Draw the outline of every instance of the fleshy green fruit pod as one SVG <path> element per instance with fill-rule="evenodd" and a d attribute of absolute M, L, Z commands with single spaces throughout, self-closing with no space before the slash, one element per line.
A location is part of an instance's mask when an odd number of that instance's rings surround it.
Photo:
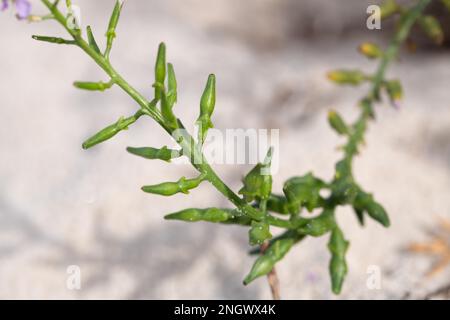
<path fill-rule="evenodd" d="M 114 8 L 109 21 L 107 33 L 106 32 L 107 40 L 108 42 L 112 42 L 112 41 L 116 36 L 115 30 L 116 30 L 120 16 L 121 11 L 123 4 L 124 3 L 118 0 L 117 0 L 115 4 Z"/>
<path fill-rule="evenodd" d="M 272 187 L 272 177 L 268 169 L 268 165 L 259 163 L 245 176 L 243 180 L 244 186 L 239 190 L 239 194 L 243 195 L 246 202 L 250 202 L 254 200 L 263 200 L 268 199 L 271 193 Z"/>
<path fill-rule="evenodd" d="M 343 135 L 349 135 L 350 133 L 349 127 L 347 125 L 339 114 L 334 110 L 330 110 L 328 114 L 328 121 L 330 125 L 338 134 Z"/>
<path fill-rule="evenodd" d="M 328 248 L 332 255 L 329 268 L 330 273 L 331 277 L 332 287 L 332 291 L 336 294 L 340 294 L 344 280 L 348 270 L 346 261 L 345 256 L 349 246 L 349 242 L 345 240 L 342 231 L 337 227 L 335 227 L 332 232 L 328 245 Z"/>
<path fill-rule="evenodd" d="M 283 214 L 289 214 L 289 204 L 285 196 L 271 194 L 267 200 L 267 210 L 269 211 L 278 213 Z"/>
<path fill-rule="evenodd" d="M 252 268 L 250 272 L 244 280 L 244 286 L 250 283 L 259 277 L 266 275 L 271 272 L 276 263 L 282 259 L 292 247 L 294 243 L 294 239 L 290 238 L 285 238 L 274 241 L 266 251 L 257 259 Z"/>
<path fill-rule="evenodd" d="M 321 199 L 320 194 L 320 190 L 325 187 L 325 183 L 321 180 L 313 176 L 312 173 L 309 173 L 304 176 L 300 177 L 294 177 L 286 181 L 284 185 L 283 191 L 289 203 L 290 213 L 298 213 L 301 206 L 305 206 L 310 213 L 314 209 L 319 205 Z"/>
<path fill-rule="evenodd" d="M 181 152 L 176 150 L 168 149 L 166 145 L 160 149 L 149 147 L 144 147 L 138 148 L 128 147 L 127 150 L 129 153 L 148 159 L 157 159 L 162 160 L 168 162 L 172 159 L 177 158 L 181 156 Z"/>
<path fill-rule="evenodd" d="M 141 112 L 137 112 L 136 114 L 130 117 L 126 118 L 121 117 L 117 122 L 103 129 L 93 136 L 87 140 L 82 144 L 83 149 L 87 149 L 92 147 L 113 137 L 118 133 L 123 130 L 129 129 L 127 127 L 137 121 L 142 114 Z"/>
<path fill-rule="evenodd" d="M 178 220 L 190 222 L 194 222 L 203 221 L 217 223 L 224 222 L 235 218 L 237 213 L 233 210 L 214 208 L 202 209 L 190 208 L 192 209 L 187 209 L 174 213 L 165 216 L 165 220 Z"/>
<path fill-rule="evenodd" d="M 299 232 L 303 234 L 309 235 L 314 237 L 318 237 L 323 235 L 331 230 L 335 227 L 335 221 L 333 211 L 329 209 L 325 209 L 323 213 L 319 216 L 315 218 L 309 220 L 305 225 L 298 229 Z"/>
<path fill-rule="evenodd" d="M 167 68 L 168 75 L 167 78 L 168 86 L 167 99 L 169 107 L 172 109 L 173 105 L 177 102 L 177 82 L 175 73 L 173 65 L 170 63 L 168 63 Z"/>
<path fill-rule="evenodd" d="M 101 54 L 101 52 L 96 41 L 92 31 L 91 26 L 87 26 L 86 30 L 87 32 L 88 41 L 89 45 L 96 53 Z"/>
<path fill-rule="evenodd" d="M 365 56 L 370 59 L 374 59 L 379 58 L 382 56 L 383 56 L 383 52 L 379 47 L 379 46 L 373 43 L 366 42 L 366 43 L 361 44 L 358 49 L 359 49 L 359 52 Z"/>
<path fill-rule="evenodd" d="M 164 86 L 166 75 L 166 47 L 164 43 L 160 43 L 158 50 L 157 57 L 155 65 L 155 98 L 157 99 L 161 99 L 162 93 L 164 90 Z"/>
<path fill-rule="evenodd" d="M 208 130 L 213 127 L 211 119 L 215 107 L 216 97 L 216 80 L 214 74 L 210 74 L 208 78 L 207 83 L 201 98 L 200 105 L 200 115 L 197 120 L 197 124 L 199 127 L 199 135 L 198 140 L 202 145 L 204 141 Z"/>
<path fill-rule="evenodd" d="M 360 190 L 359 191 L 354 202 L 354 208 L 359 210 L 364 211 L 373 219 L 381 224 L 386 227 L 390 227 L 390 220 L 388 215 L 384 208 L 378 203 L 373 199 L 373 195 L 364 192 Z"/>
<path fill-rule="evenodd" d="M 195 188 L 205 179 L 201 176 L 193 179 L 187 179 L 183 177 L 176 182 L 168 182 L 155 185 L 151 185 L 142 187 L 143 192 L 167 196 L 171 196 L 180 193 L 188 194 L 190 190 Z"/>
<path fill-rule="evenodd" d="M 272 238 L 272 236 L 270 232 L 270 226 L 268 223 L 264 222 L 259 222 L 253 221 L 251 225 L 251 229 L 249 231 L 249 239 L 250 245 L 261 245 L 264 241 Z"/>
<path fill-rule="evenodd" d="M 103 81 L 95 82 L 89 82 L 75 81 L 73 85 L 77 88 L 85 90 L 94 91 L 104 91 L 112 87 L 113 83 L 112 81 L 107 83 L 101 82 Z"/>
<path fill-rule="evenodd" d="M 437 44 L 440 45 L 443 43 L 444 39 L 444 33 L 441 25 L 439 21 L 434 17 L 430 15 L 426 15 L 419 18 L 419 23 L 421 27 L 430 39 Z"/>
<path fill-rule="evenodd" d="M 395 0 L 385 0 L 380 6 L 381 15 L 381 19 L 385 19 L 401 11 L 401 7 L 399 6 Z"/>
<path fill-rule="evenodd" d="M 347 84 L 356 86 L 367 80 L 367 76 L 365 74 L 358 70 L 336 70 L 329 72 L 327 75 L 329 80 L 330 80 L 338 84 L 343 84 L 341 85 Z"/>
<path fill-rule="evenodd" d="M 73 40 L 68 40 L 61 38 L 57 37 L 53 37 L 43 36 L 34 35 L 33 34 L 32 39 L 39 41 L 47 42 L 51 43 L 60 44 L 66 44 L 73 45 L 77 43 Z"/>

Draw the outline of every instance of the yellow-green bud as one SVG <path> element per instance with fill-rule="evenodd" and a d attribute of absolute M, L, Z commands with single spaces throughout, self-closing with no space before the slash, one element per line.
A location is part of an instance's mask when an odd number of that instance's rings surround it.
<path fill-rule="evenodd" d="M 401 7 L 399 6 L 395 0 L 386 0 L 380 5 L 381 15 L 381 19 L 385 19 L 401 11 Z"/>
<path fill-rule="evenodd" d="M 355 85 L 355 86 L 360 84 L 364 81 L 368 79 L 367 78 L 365 74 L 358 70 L 336 70 L 329 72 L 327 75 L 329 80 L 330 80 L 338 84 L 344 84 Z"/>
<path fill-rule="evenodd" d="M 338 134 L 343 135 L 347 135 L 351 132 L 350 131 L 347 125 L 339 114 L 334 110 L 330 110 L 328 114 L 328 121 L 330 125 Z"/>
<path fill-rule="evenodd" d="M 372 59 L 380 58 L 383 54 L 383 52 L 379 47 L 378 45 L 371 43 L 367 42 L 362 44 L 361 44 L 358 49 L 360 53 L 366 56 L 367 58 Z"/>
<path fill-rule="evenodd" d="M 429 38 L 437 44 L 440 45 L 443 43 L 444 39 L 444 33 L 441 25 L 439 21 L 434 17 L 430 15 L 429 15 L 424 16 L 419 18 L 419 23 L 422 28 Z"/>
<path fill-rule="evenodd" d="M 143 192 L 166 196 L 170 196 L 179 193 L 189 194 L 189 190 L 196 188 L 204 179 L 203 175 L 197 178 L 193 179 L 187 179 L 184 177 L 180 178 L 177 182 L 168 182 L 155 185 L 146 186 L 142 187 Z"/>

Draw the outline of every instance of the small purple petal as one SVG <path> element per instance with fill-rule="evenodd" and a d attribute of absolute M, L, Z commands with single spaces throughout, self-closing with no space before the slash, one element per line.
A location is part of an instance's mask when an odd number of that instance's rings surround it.
<path fill-rule="evenodd" d="M 6 10 L 8 7 L 8 1 L 6 0 L 2 0 L 2 3 L 0 9 L 2 11 Z"/>
<path fill-rule="evenodd" d="M 15 2 L 17 13 L 18 18 L 21 19 L 25 19 L 30 15 L 31 11 L 31 5 L 29 1 L 27 0 L 16 0 Z"/>

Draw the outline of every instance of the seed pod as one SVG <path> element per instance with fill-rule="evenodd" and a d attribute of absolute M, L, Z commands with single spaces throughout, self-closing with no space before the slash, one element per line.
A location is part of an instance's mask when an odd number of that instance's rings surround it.
<path fill-rule="evenodd" d="M 203 221 L 216 223 L 220 222 L 224 222 L 236 218 L 236 211 L 234 210 L 214 208 L 202 209 L 191 208 L 193 209 L 187 209 L 174 213 L 165 216 L 164 218 L 167 220 L 178 220 L 190 222 L 194 222 Z"/>
<path fill-rule="evenodd" d="M 349 135 L 350 131 L 347 125 L 339 114 L 334 110 L 330 110 L 328 114 L 328 121 L 330 125 L 338 134 L 343 135 Z"/>
<path fill-rule="evenodd" d="M 83 149 L 87 149 L 92 147 L 111 138 L 121 131 L 127 129 L 129 125 L 130 125 L 137 121 L 142 114 L 141 112 L 137 112 L 136 114 L 128 118 L 121 117 L 117 122 L 103 129 L 93 136 L 87 140 L 82 144 Z"/>
<path fill-rule="evenodd" d="M 385 19 L 401 11 L 401 7 L 399 6 L 395 0 L 386 0 L 380 5 L 381 15 L 381 19 Z"/>
<path fill-rule="evenodd" d="M 378 203 L 373 199 L 373 195 L 364 192 L 359 190 L 354 202 L 354 207 L 361 211 L 366 211 L 370 217 L 381 224 L 386 227 L 390 227 L 390 220 L 388 215 L 384 208 Z"/>
<path fill-rule="evenodd" d="M 77 43 L 73 40 L 68 40 L 61 38 L 57 37 L 53 37 L 43 36 L 34 35 L 33 34 L 32 39 L 39 41 L 47 42 L 51 43 L 60 44 L 64 44 L 73 45 Z"/>
<path fill-rule="evenodd" d="M 238 193 L 243 195 L 246 202 L 250 202 L 254 200 L 264 200 L 268 199 L 271 193 L 272 185 L 272 176 L 270 175 L 270 171 L 271 159 L 273 150 L 274 149 L 270 148 L 266 157 L 264 163 L 259 163 L 247 174 L 243 180 L 244 186 Z"/>
<path fill-rule="evenodd" d="M 255 262 L 250 272 L 244 280 L 244 285 L 247 285 L 253 281 L 257 278 L 263 276 L 267 274 L 272 270 L 276 263 L 282 259 L 292 247 L 294 243 L 294 238 L 281 238 L 281 239 L 274 241 L 269 247 Z"/>
<path fill-rule="evenodd" d="M 200 115 L 198 119 L 197 118 L 197 123 L 199 127 L 199 138 L 198 136 L 199 143 L 203 144 L 206 137 L 206 134 L 209 129 L 213 127 L 213 122 L 212 124 L 211 117 L 214 110 L 216 99 L 216 83 L 215 74 L 210 74 L 206 86 L 201 98 L 200 107 Z"/>
<path fill-rule="evenodd" d="M 312 173 L 309 173 L 304 176 L 300 177 L 294 177 L 285 182 L 284 186 L 283 191 L 289 203 L 289 209 L 291 213 L 298 213 L 301 206 L 305 206 L 309 212 L 316 208 L 319 204 L 321 199 L 320 194 L 320 190 L 325 187 L 325 183 L 321 180 L 313 176 Z"/>
<path fill-rule="evenodd" d="M 87 26 L 86 30 L 87 32 L 88 41 L 89 45 L 96 53 L 101 54 L 101 52 L 96 41 L 92 31 L 91 26 Z"/>
<path fill-rule="evenodd" d="M 268 223 L 264 222 L 259 222 L 253 221 L 251 224 L 251 228 L 249 231 L 249 239 L 250 245 L 258 245 L 262 244 L 265 240 L 273 238 L 270 232 L 270 227 Z"/>
<path fill-rule="evenodd" d="M 164 90 L 164 86 L 166 74 L 166 47 L 164 43 L 160 43 L 157 56 L 155 67 L 155 99 L 161 99 L 162 93 Z"/>
<path fill-rule="evenodd" d="M 172 109 L 173 105 L 177 102 L 177 82 L 175 72 L 172 64 L 170 63 L 169 62 L 167 67 L 168 73 L 168 89 L 167 98 L 170 109 Z"/>
<path fill-rule="evenodd" d="M 267 210 L 281 214 L 289 214 L 289 204 L 285 196 L 271 194 L 267 200 Z"/>
<path fill-rule="evenodd" d="M 349 246 L 349 242 L 345 240 L 342 231 L 336 226 L 333 230 L 328 244 L 328 248 L 332 256 L 331 259 L 329 269 L 331 277 L 332 285 L 332 290 L 335 294 L 339 294 L 342 288 L 343 282 L 347 273 L 347 264 L 345 258 L 346 251 L 347 251 Z"/>
<path fill-rule="evenodd" d="M 114 39 L 116 36 L 116 27 L 117 27 L 121 11 L 123 4 L 123 2 L 116 0 L 115 6 L 113 10 L 112 14 L 110 18 L 108 28 L 106 34 L 107 40 L 106 49 L 104 55 L 108 60 L 110 58 L 109 57 Z"/>
<path fill-rule="evenodd" d="M 168 182 L 155 185 L 146 186 L 142 187 L 143 192 L 166 196 L 170 196 L 179 193 L 189 194 L 189 190 L 196 188 L 204 179 L 203 175 L 198 177 L 193 179 L 187 179 L 184 177 L 180 178 L 177 182 Z"/>
<path fill-rule="evenodd" d="M 72 84 L 75 86 L 75 87 L 80 89 L 92 91 L 104 91 L 107 89 L 111 88 L 114 83 L 115 82 L 111 81 L 107 83 L 101 82 L 103 81 L 95 82 L 83 82 L 77 81 Z"/>
<path fill-rule="evenodd" d="M 365 74 L 358 70 L 336 70 L 328 73 L 328 79 L 338 84 L 347 84 L 355 86 L 361 84 L 362 82 L 367 80 L 367 76 Z"/>
<path fill-rule="evenodd" d="M 297 230 L 302 234 L 309 235 L 314 237 L 318 237 L 323 235 L 333 229 L 335 226 L 334 212 L 326 208 L 321 215 L 315 218 L 306 220 L 310 220 L 302 227 Z"/>
<path fill-rule="evenodd" d="M 422 28 L 429 38 L 433 41 L 438 45 L 442 44 L 444 40 L 444 33 L 441 25 L 439 21 L 434 17 L 430 15 L 426 15 L 419 18 L 419 23 Z"/>
<path fill-rule="evenodd" d="M 154 160 L 152 159 L 157 159 L 162 160 L 168 162 L 172 159 L 177 158 L 181 156 L 181 152 L 176 150 L 169 149 L 165 146 L 160 149 L 149 147 L 136 148 L 130 147 L 127 148 L 127 151 L 133 154 L 144 158 Z"/>
<path fill-rule="evenodd" d="M 372 59 L 380 58 L 383 54 L 383 52 L 376 44 L 367 42 L 362 44 L 361 44 L 358 49 L 359 49 L 359 52 L 367 57 L 367 58 Z"/>

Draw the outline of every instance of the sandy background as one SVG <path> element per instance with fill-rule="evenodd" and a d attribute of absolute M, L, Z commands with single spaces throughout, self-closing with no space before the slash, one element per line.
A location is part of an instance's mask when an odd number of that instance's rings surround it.
<path fill-rule="evenodd" d="M 245 288 L 240 284 L 254 261 L 247 254 L 247 232 L 245 228 L 163 221 L 163 215 L 186 207 L 227 206 L 227 201 L 206 183 L 186 197 L 182 195 L 167 199 L 141 193 L 140 186 L 195 174 L 189 166 L 151 162 L 128 155 L 125 146 L 147 145 L 156 147 L 172 143 L 155 124 L 146 118 L 112 141 L 88 151 L 81 150 L 81 142 L 99 129 L 137 108 L 117 87 L 105 93 L 79 92 L 70 85 L 75 80 L 107 80 L 98 68 L 77 49 L 34 42 L 31 34 L 60 35 L 60 27 L 51 22 L 39 24 L 18 23 L 9 11 L 0 15 L 0 271 L 0 298 L 39 298 L 237 299 L 271 298 L 264 278 Z M 342 142 L 327 126 L 326 115 L 328 108 L 336 108 L 350 120 L 357 116 L 356 102 L 366 89 L 340 88 L 327 82 L 325 72 L 338 67 L 374 69 L 375 65 L 358 55 L 355 49 L 362 39 L 384 42 L 387 31 L 369 31 L 365 29 L 365 1 L 185 0 L 155 1 L 129 0 L 124 9 L 112 57 L 113 63 L 132 84 L 151 97 L 152 70 L 157 46 L 162 39 L 167 43 L 169 60 L 175 64 L 179 83 L 178 115 L 188 124 L 196 120 L 199 99 L 207 74 L 214 71 L 218 78 L 218 99 L 214 121 L 218 128 L 280 128 L 280 170 L 274 178 L 274 191 L 280 191 L 286 178 L 311 171 L 327 180 L 332 176 L 334 163 L 341 156 L 335 147 Z M 387 105 L 377 107 L 378 120 L 370 126 L 366 148 L 356 162 L 356 177 L 389 211 L 393 226 L 387 230 L 370 221 L 365 228 L 360 228 L 351 210 L 340 209 L 338 219 L 352 245 L 348 253 L 349 273 L 340 298 L 421 298 L 448 283 L 449 269 L 430 279 L 423 276 L 434 260 L 404 253 L 403 249 L 412 241 L 427 240 L 426 228 L 435 228 L 437 217 L 450 217 L 450 107 L 449 102 L 450 60 L 448 51 L 428 48 L 425 44 L 415 55 L 405 53 L 389 74 L 401 78 L 406 91 L 402 109 L 397 111 Z M 334 299 L 329 285 L 327 238 L 307 240 L 292 250 L 278 267 L 283 299 Z M 104 32 L 113 1 L 79 1 L 84 25 L 91 24 L 99 40 Z M 251 166 L 217 166 L 218 173 L 236 190 L 240 189 L 240 179 Z M 78 264 L 82 273 L 82 290 L 68 290 L 66 268 Z M 382 272 L 382 289 L 370 291 L 366 286 L 368 266 L 379 266 Z"/>

